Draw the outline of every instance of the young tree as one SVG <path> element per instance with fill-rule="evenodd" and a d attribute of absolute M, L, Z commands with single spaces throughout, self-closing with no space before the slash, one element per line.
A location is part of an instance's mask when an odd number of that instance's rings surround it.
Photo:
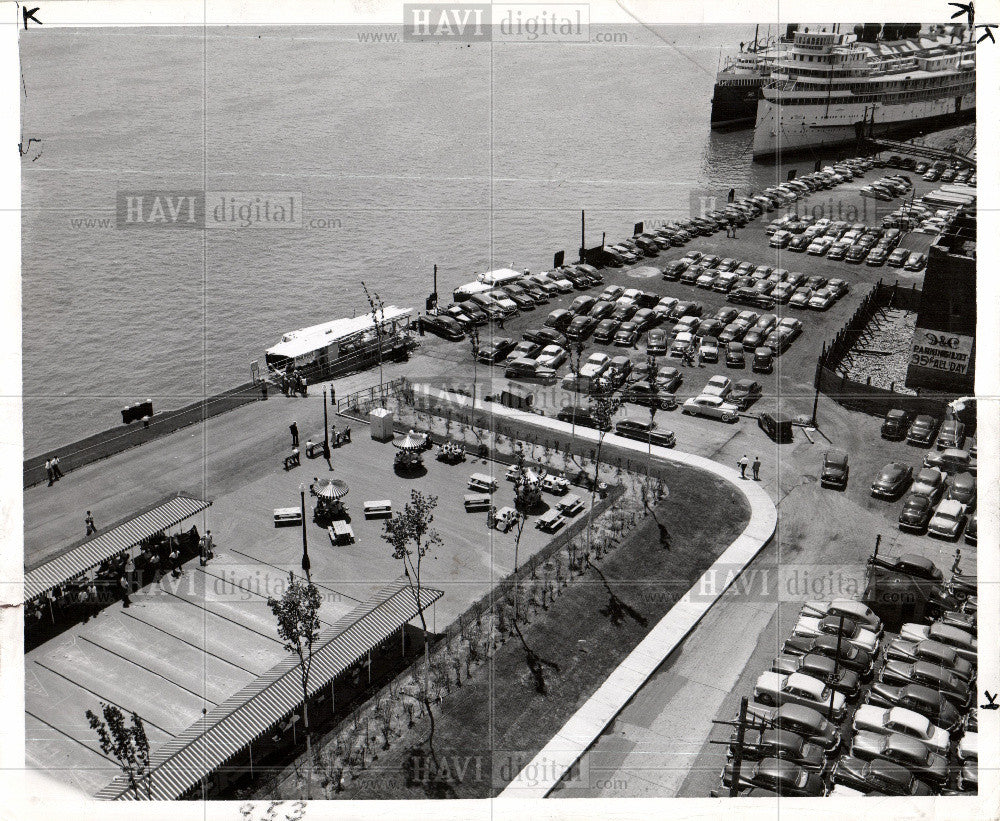
<path fill-rule="evenodd" d="M 611 428 L 614 417 L 622 405 L 622 398 L 611 390 L 595 392 L 590 395 L 590 405 L 591 413 L 598 427 L 598 444 L 594 458 L 595 462 L 595 471 L 591 494 L 591 502 L 588 514 L 586 547 L 585 556 L 589 560 L 591 549 L 593 514 L 599 480 L 603 442 L 607 433 Z"/>
<path fill-rule="evenodd" d="M 482 441 L 475 424 L 475 416 L 477 392 L 477 379 L 478 361 L 481 348 L 478 330 L 475 326 L 468 331 L 473 361 L 473 382 L 471 402 L 471 417 L 473 424 L 473 431 L 477 438 L 477 441 Z"/>
<path fill-rule="evenodd" d="M 308 713 L 309 685 L 314 645 L 320 630 L 319 610 L 321 603 L 321 594 L 311 580 L 299 580 L 290 571 L 289 584 L 280 599 L 268 596 L 267 603 L 277 621 L 277 632 L 287 651 L 295 653 L 298 657 L 303 699 L 303 728 L 306 742 L 308 766 L 306 777 L 307 798 L 311 798 L 312 776 L 314 764 Z"/>
<path fill-rule="evenodd" d="M 437 763 L 434 748 L 435 719 L 431 707 L 429 679 L 430 671 L 429 642 L 429 630 L 426 621 L 421 582 L 422 560 L 432 548 L 443 543 L 440 535 L 432 526 L 434 518 L 433 512 L 437 505 L 437 496 L 423 493 L 414 489 L 411 493 L 411 500 L 399 511 L 386 520 L 382 537 L 392 548 L 392 556 L 403 563 L 404 572 L 420 619 L 424 637 L 424 655 L 425 677 L 423 698 L 430 725 L 428 744 L 432 759 Z"/>
<path fill-rule="evenodd" d="M 85 714 L 91 728 L 97 732 L 101 748 L 105 755 L 112 757 L 117 761 L 128 781 L 136 800 L 152 800 L 152 777 L 149 758 L 149 745 L 142 720 L 135 712 L 131 713 L 131 724 L 127 725 L 122 711 L 116 706 L 101 702 L 103 719 L 88 709 Z"/>

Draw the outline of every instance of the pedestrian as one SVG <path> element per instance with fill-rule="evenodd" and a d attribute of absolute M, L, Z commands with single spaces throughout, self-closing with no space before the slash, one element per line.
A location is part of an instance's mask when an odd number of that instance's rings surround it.
<path fill-rule="evenodd" d="M 52 466 L 51 460 L 46 460 L 45 464 L 45 468 L 46 474 L 48 481 L 48 486 L 50 487 L 54 484 L 55 480 L 54 472 Z"/>
<path fill-rule="evenodd" d="M 205 538 L 206 552 L 206 561 L 214 558 L 214 539 L 212 535 L 211 530 L 207 530 Z"/>
<path fill-rule="evenodd" d="M 211 531 L 209 530 L 199 539 L 200 559 L 200 566 L 206 566 L 211 556 Z"/>
<path fill-rule="evenodd" d="M 171 547 L 171 551 L 169 555 L 169 561 L 171 568 L 171 575 L 175 578 L 179 578 L 181 574 L 180 555 L 176 542 L 174 542 Z"/>
<path fill-rule="evenodd" d="M 128 608 L 131 603 L 129 594 L 130 592 L 130 584 L 125 575 L 121 575 L 118 582 L 121 594 L 123 598 L 123 607 Z"/>
<path fill-rule="evenodd" d="M 59 460 L 57 456 L 53 456 L 51 463 L 52 469 L 55 480 L 58 480 L 63 477 L 63 473 L 59 465 Z"/>
<path fill-rule="evenodd" d="M 88 599 L 90 607 L 90 615 L 95 617 L 101 609 L 98 593 L 98 591 L 95 580 L 92 577 L 89 581 L 87 588 Z"/>
<path fill-rule="evenodd" d="M 752 469 L 753 479 L 759 482 L 759 473 L 761 465 L 761 462 L 758 456 L 756 456 L 752 464 Z"/>
<path fill-rule="evenodd" d="M 954 561 L 951 570 L 951 574 L 958 574 L 962 571 L 960 566 L 962 554 L 960 549 L 956 549 Z"/>
<path fill-rule="evenodd" d="M 333 468 L 331 460 L 331 453 L 329 445 L 329 442 L 325 439 L 323 443 L 323 456 L 327 463 L 330 471 L 333 471 Z"/>
<path fill-rule="evenodd" d="M 292 439 L 292 444 L 293 448 L 298 447 L 299 443 L 299 433 L 296 421 L 293 421 L 289 427 Z"/>
<path fill-rule="evenodd" d="M 151 581 L 154 585 L 159 582 L 162 576 L 160 548 L 158 547 L 153 549 L 149 558 L 148 565 L 151 572 Z"/>
<path fill-rule="evenodd" d="M 94 519 L 90 510 L 88 510 L 85 518 L 86 532 L 87 537 L 98 532 L 94 522 Z"/>
<path fill-rule="evenodd" d="M 268 384 L 266 380 L 263 380 L 261 384 L 262 400 L 266 401 L 268 398 Z"/>
<path fill-rule="evenodd" d="M 701 351 L 700 346 L 696 350 L 695 355 L 696 367 L 701 368 L 702 366 L 702 362 Z"/>
<path fill-rule="evenodd" d="M 335 389 L 331 384 L 330 402 L 331 406 L 336 406 L 336 396 Z"/>
<path fill-rule="evenodd" d="M 741 474 L 741 478 L 746 479 L 746 470 L 748 466 L 749 462 L 747 455 L 744 454 L 738 462 L 738 466 L 740 470 Z"/>

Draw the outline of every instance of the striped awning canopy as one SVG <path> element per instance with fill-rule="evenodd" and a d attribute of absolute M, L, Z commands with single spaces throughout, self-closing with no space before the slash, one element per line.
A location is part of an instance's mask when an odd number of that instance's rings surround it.
<path fill-rule="evenodd" d="M 24 601 L 28 602 L 80 574 L 97 566 L 102 562 L 140 543 L 143 539 L 161 532 L 202 511 L 211 505 L 210 501 L 178 493 L 148 510 L 95 535 L 78 544 L 65 553 L 26 573 L 24 580 Z"/>
<path fill-rule="evenodd" d="M 150 761 L 152 800 L 174 800 L 183 796 L 221 766 L 300 707 L 303 701 L 299 658 L 290 653 L 285 660 L 217 706 L 176 737 L 152 752 Z M 407 623 L 418 615 L 415 596 L 407 581 L 401 578 L 381 590 L 320 633 L 314 649 L 310 683 L 310 696 L 315 694 Z M 100 800 L 137 800 L 125 776 L 120 776 L 94 796 Z M 420 601 L 424 610 L 444 594 L 439 590 L 422 588 Z"/>

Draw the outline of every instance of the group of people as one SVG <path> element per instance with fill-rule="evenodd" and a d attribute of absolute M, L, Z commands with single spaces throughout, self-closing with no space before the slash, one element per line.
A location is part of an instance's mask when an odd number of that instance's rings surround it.
<path fill-rule="evenodd" d="M 58 456 L 54 456 L 50 459 L 47 459 L 45 463 L 45 467 L 48 484 L 50 487 L 64 475 L 60 467 Z"/>
<path fill-rule="evenodd" d="M 287 396 L 293 396 L 297 393 L 302 395 L 303 397 L 307 395 L 307 383 L 306 379 L 297 369 L 293 369 L 290 373 L 283 372 L 279 372 L 280 385 L 282 393 Z"/>
<path fill-rule="evenodd" d="M 745 453 L 738 462 L 737 464 L 740 470 L 741 478 L 745 479 L 747 478 L 746 473 L 748 466 L 752 469 L 752 479 L 759 481 L 760 479 L 759 473 L 762 464 L 759 457 L 755 457 L 752 463 L 749 462 L 748 456 Z"/>

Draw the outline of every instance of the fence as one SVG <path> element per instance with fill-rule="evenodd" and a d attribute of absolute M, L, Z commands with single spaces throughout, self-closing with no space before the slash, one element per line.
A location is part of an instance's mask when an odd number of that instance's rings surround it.
<path fill-rule="evenodd" d="M 405 377 L 400 378 L 351 393 L 337 399 L 337 412 L 361 417 L 367 415 L 373 408 L 383 406 L 390 399 L 401 393 L 406 385 Z"/>
<path fill-rule="evenodd" d="M 47 480 L 44 468 L 45 461 L 55 456 L 59 457 L 60 467 L 66 472 L 76 469 L 192 425 L 262 398 L 259 383 L 250 382 L 227 391 L 198 401 L 178 409 L 164 412 L 152 416 L 147 426 L 140 422 L 134 422 L 104 431 L 74 443 L 48 451 L 23 462 L 23 486 L 27 488 Z"/>

